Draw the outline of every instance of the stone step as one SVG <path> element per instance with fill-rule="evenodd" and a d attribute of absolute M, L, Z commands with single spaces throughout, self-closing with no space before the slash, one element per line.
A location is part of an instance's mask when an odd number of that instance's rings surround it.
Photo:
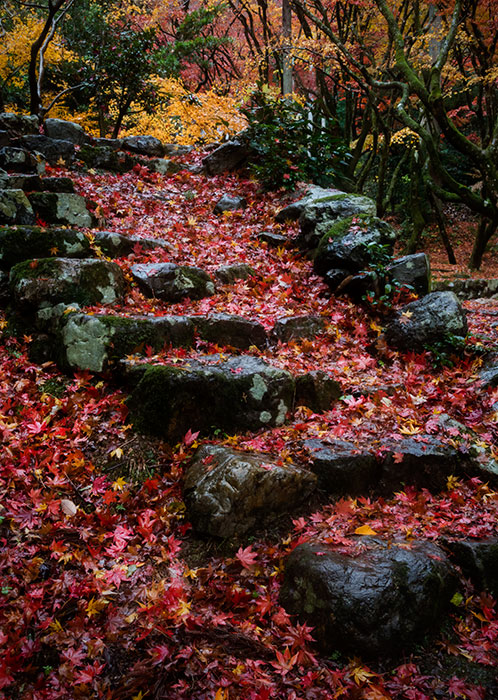
<path fill-rule="evenodd" d="M 178 442 L 189 431 L 209 434 L 220 430 L 230 434 L 238 432 L 255 431 L 282 425 L 293 408 L 295 381 L 289 372 L 279 369 L 256 357 L 245 355 L 238 356 L 208 355 L 173 364 L 151 364 L 139 366 L 141 375 L 128 400 L 131 421 L 136 429 L 162 437 L 173 443 Z"/>

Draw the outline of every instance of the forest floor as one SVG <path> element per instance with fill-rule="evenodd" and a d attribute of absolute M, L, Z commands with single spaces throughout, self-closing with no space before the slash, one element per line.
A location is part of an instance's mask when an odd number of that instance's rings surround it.
<path fill-rule="evenodd" d="M 370 699 L 498 698 L 498 607 L 490 595 L 463 581 L 439 636 L 399 659 L 373 660 L 322 655 L 313 641 L 313 629 L 290 618 L 278 603 L 285 557 L 297 544 L 310 538 L 348 547 L 355 531 L 366 525 L 383 538 L 429 539 L 497 537 L 498 494 L 486 483 L 449 476 L 446 491 L 436 494 L 408 487 L 388 498 L 366 497 L 329 502 L 323 495 L 274 527 L 237 540 L 218 541 L 193 535 L 182 500 L 181 479 L 198 440 L 191 432 L 176 446 L 134 433 L 128 422 L 124 396 L 111 374 L 97 377 L 85 371 L 64 377 L 51 362 L 36 366 L 27 356 L 30 338 L 12 339 L 4 321 L 0 347 L 0 431 L 3 447 L 0 464 L 0 697 L 24 700 L 67 698 L 234 700 L 360 698 Z M 386 349 L 374 356 L 365 349 L 377 339 L 389 309 L 371 310 L 331 296 L 308 260 L 291 247 L 271 249 L 256 236 L 266 230 L 297 234 L 296 224 L 276 226 L 273 216 L 282 205 L 283 193 L 262 193 L 256 182 L 233 175 L 211 178 L 185 171 L 166 178 L 140 167 L 125 175 L 69 172 L 79 192 L 94 201 L 101 228 L 127 234 L 157 237 L 170 242 L 169 250 L 137 251 L 119 262 L 126 274 L 132 262 L 165 261 L 198 266 L 211 273 L 222 264 L 250 263 L 256 275 L 219 288 L 213 297 L 173 304 L 147 299 L 131 285 L 125 304 L 113 310 L 123 315 L 231 312 L 259 320 L 269 330 L 277 317 L 298 314 L 321 314 L 331 319 L 331 327 L 313 340 L 291 341 L 269 350 L 248 351 L 294 373 L 323 369 L 341 384 L 344 396 L 327 412 L 319 415 L 302 408 L 284 426 L 256 434 L 215 436 L 213 442 L 304 461 L 301 444 L 305 438 L 343 438 L 381 453 L 385 441 L 424 434 L 437 435 L 464 450 L 476 440 L 496 457 L 498 389 L 481 391 L 475 382 L 483 350 L 497 347 L 498 302 L 467 302 L 470 335 L 463 356 L 435 358 L 429 353 L 403 355 Z M 246 196 L 247 210 L 215 217 L 213 206 L 224 192 Z M 201 342 L 194 350 L 168 349 L 155 358 L 174 361 L 201 352 L 231 352 L 227 349 Z M 464 220 L 452 234 L 462 270 L 471 235 Z M 443 275 L 447 267 L 437 241 L 427 241 L 436 273 Z M 438 417 L 446 412 L 463 426 L 441 435 Z M 491 254 L 485 260 L 480 276 L 496 276 L 498 270 Z M 57 167 L 52 174 L 68 174 Z"/>

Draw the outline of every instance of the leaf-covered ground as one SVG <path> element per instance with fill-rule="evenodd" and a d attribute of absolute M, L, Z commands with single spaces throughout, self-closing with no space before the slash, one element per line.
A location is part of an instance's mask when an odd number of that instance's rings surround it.
<path fill-rule="evenodd" d="M 191 433 L 175 447 L 135 434 L 127 422 L 124 396 L 111 378 L 82 373 L 66 378 L 53 365 L 35 366 L 27 357 L 28 342 L 11 339 L 4 328 L 0 349 L 0 425 L 2 448 L 0 468 L 0 697 L 28 700 L 76 698 L 235 700 L 338 698 L 468 698 L 473 700 L 498 697 L 494 680 L 498 659 L 498 611 L 494 599 L 463 581 L 444 629 L 426 648 L 402 659 L 374 661 L 321 656 L 313 642 L 313 630 L 288 617 L 277 601 L 285 556 L 298 543 L 311 537 L 350 548 L 349 535 L 366 525 L 383 537 L 425 538 L 436 541 L 448 536 L 476 538 L 498 534 L 498 494 L 481 481 L 449 478 L 446 492 L 436 495 L 409 488 L 386 499 L 360 498 L 328 503 L 323 498 L 271 529 L 239 541 L 218 542 L 193 535 L 181 499 L 181 474 L 197 443 Z M 144 253 L 138 246 L 131 257 L 119 261 L 125 271 L 136 261 L 167 261 L 196 265 L 211 273 L 222 264 L 248 262 L 256 272 L 250 279 L 220 288 L 212 298 L 172 305 L 146 299 L 132 286 L 120 314 L 139 314 L 232 312 L 259 320 L 270 330 L 276 318 L 302 313 L 324 314 L 330 322 L 314 341 L 291 342 L 266 351 L 250 351 L 296 373 L 320 367 L 340 382 L 344 395 L 328 413 L 316 415 L 302 408 L 285 427 L 254 435 L 218 435 L 217 442 L 302 460 L 299 448 L 304 437 L 342 437 L 381 452 L 385 441 L 432 434 L 465 450 L 475 440 L 494 455 L 498 390 L 481 391 L 473 383 L 480 361 L 474 350 L 496 344 L 497 303 L 467 303 L 471 333 L 467 353 L 452 366 L 436 366 L 428 354 L 403 356 L 380 347 L 374 356 L 365 349 L 379 337 L 382 318 L 329 295 L 308 261 L 291 249 L 271 249 L 257 237 L 265 229 L 295 234 L 295 226 L 276 227 L 273 216 L 282 203 L 282 194 L 263 194 L 254 182 L 233 176 L 209 178 L 184 171 L 168 179 L 139 169 L 126 175 L 71 174 L 79 191 L 92 200 L 102 228 L 128 234 L 158 237 L 170 243 L 170 249 Z M 243 194 L 249 203 L 245 211 L 215 217 L 211 210 L 223 192 Z M 230 349 L 200 343 L 194 351 L 164 349 L 159 360 Z M 444 412 L 465 426 L 444 431 L 437 419 Z"/>

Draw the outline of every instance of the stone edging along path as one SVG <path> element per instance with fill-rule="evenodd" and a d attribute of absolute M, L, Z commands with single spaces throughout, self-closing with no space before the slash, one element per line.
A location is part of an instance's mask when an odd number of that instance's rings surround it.
<path fill-rule="evenodd" d="M 11 306 L 11 323 L 34 334 L 33 351 L 55 360 L 63 370 L 109 371 L 128 389 L 130 416 L 136 428 L 176 443 L 189 429 L 208 436 L 213 431 L 255 431 L 283 424 L 299 405 L 323 413 L 347 390 L 318 369 L 296 377 L 245 351 L 317 335 L 327 328 L 327 317 L 294 316 L 277 319 L 270 333 L 260 322 L 233 314 L 142 316 L 119 315 L 111 310 L 126 295 L 127 281 L 114 259 L 127 256 L 138 243 L 142 249 L 168 245 L 152 239 L 131 239 L 116 233 L 96 230 L 87 236 L 77 229 L 95 223 L 83 202 L 64 182 L 42 177 L 43 153 L 48 161 L 63 157 L 73 161 L 76 151 L 66 139 L 32 135 L 0 150 L 0 163 L 6 170 L 0 190 L 0 266 L 3 271 L 3 295 Z M 364 538 L 366 551 L 353 558 L 325 544 L 307 543 L 295 549 L 286 565 L 282 602 L 286 608 L 314 625 L 319 642 L 326 648 L 369 654 L 395 653 L 414 644 L 440 622 L 457 584 L 454 562 L 494 591 L 498 584 L 490 572 L 498 570 L 498 542 L 449 543 L 446 550 L 423 542 L 395 543 L 389 548 L 378 538 Z M 346 441 L 306 440 L 300 447 L 308 457 L 308 468 L 275 456 L 206 445 L 198 449 L 185 476 L 184 495 L 188 516 L 197 532 L 217 537 L 246 536 L 261 525 L 307 501 L 317 488 L 333 499 L 370 492 L 388 494 L 408 484 L 441 491 L 450 475 L 477 475 L 484 481 L 498 483 L 498 465 L 481 454 L 466 454 L 425 434 L 384 447 L 381 458 Z M 300 219 L 299 247 L 314 257 L 314 267 L 332 291 L 349 294 L 353 299 L 392 282 L 413 286 L 422 297 L 402 309 L 385 329 L 385 339 L 395 348 L 412 350 L 451 336 L 464 336 L 467 329 L 465 313 L 452 292 L 430 292 L 430 268 L 425 254 L 392 260 L 393 229 L 375 217 L 374 203 L 367 198 L 313 187 L 307 196 L 278 213 L 277 217 Z M 252 273 L 238 265 L 221 268 L 212 278 L 202 269 L 169 263 L 132 265 L 131 277 L 145 295 L 173 302 L 183 298 L 202 298 L 214 293 L 217 286 Z M 93 166 L 125 171 L 141 149 L 145 165 L 157 171 L 168 167 L 158 162 L 167 149 L 145 136 L 140 140 L 98 145 L 82 144 Z M 165 345 L 192 349 L 197 339 L 233 348 L 233 354 L 201 355 L 174 363 L 125 359 L 147 347 L 157 352 Z M 234 163 L 239 150 L 223 148 L 231 160 L 223 166 L 223 153 L 214 152 L 205 167 L 209 173 Z M 216 204 L 219 212 L 242 209 L 247 203 L 228 198 Z M 49 228 L 34 226 L 36 213 L 48 218 Z M 105 313 L 87 313 L 86 305 L 105 305 Z M 80 132 L 59 124 L 65 135 L 82 138 Z M 482 381 L 497 382 L 491 365 Z M 379 251 L 388 263 L 379 267 Z"/>

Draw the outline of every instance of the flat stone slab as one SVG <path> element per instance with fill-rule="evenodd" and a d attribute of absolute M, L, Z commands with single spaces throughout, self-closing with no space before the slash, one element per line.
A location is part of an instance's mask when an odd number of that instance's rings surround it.
<path fill-rule="evenodd" d="M 222 537 L 228 537 L 244 534 L 272 521 L 281 515 L 290 512 L 310 495 L 316 484 L 316 476 L 292 464 L 277 461 L 274 457 L 258 453 L 247 453 L 219 446 L 205 445 L 197 450 L 186 473 L 183 489 L 188 518 L 197 532 Z"/>
<path fill-rule="evenodd" d="M 262 360 L 251 356 L 207 355 L 181 363 L 164 365 L 154 364 L 148 365 L 127 401 L 132 422 L 138 430 L 163 437 L 172 442 L 177 442 L 190 430 L 207 434 L 220 430 L 230 433 L 258 430 L 282 425 L 292 408 L 295 385 L 292 375 L 286 371 L 273 367 Z"/>
<path fill-rule="evenodd" d="M 385 543 L 376 538 L 361 538 L 367 550 L 353 556 L 334 550 L 330 545 L 319 543 L 299 544 L 286 560 L 284 579 L 280 596 L 282 604 L 289 613 L 298 615 L 301 620 L 314 627 L 313 635 L 327 653 L 338 651 L 370 658 L 381 656 L 396 656 L 410 649 L 427 635 L 439 627 L 456 587 L 456 574 L 443 550 L 432 543 L 422 541 Z"/>
<path fill-rule="evenodd" d="M 10 288 L 15 303 L 20 310 L 30 310 L 39 309 L 42 305 L 69 304 L 74 303 L 82 305 L 105 304 L 112 304 L 124 298 L 126 284 L 122 271 L 117 264 L 103 260 L 79 260 L 67 258 L 43 258 L 19 263 L 13 267 L 10 274 Z"/>

